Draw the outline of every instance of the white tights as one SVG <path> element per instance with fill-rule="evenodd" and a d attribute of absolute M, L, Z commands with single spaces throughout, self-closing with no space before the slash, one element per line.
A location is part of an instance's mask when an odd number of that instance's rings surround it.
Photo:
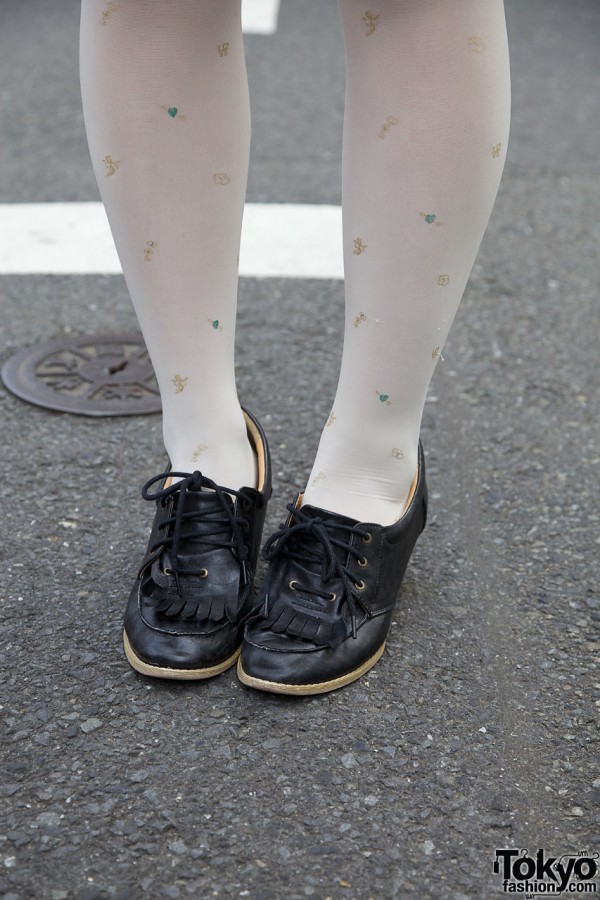
<path fill-rule="evenodd" d="M 343 157 L 343 197 L 346 315 L 343 361 L 337 390 L 303 501 L 363 520 L 390 524 L 401 515 L 415 471 L 420 424 L 427 388 L 459 303 L 490 215 L 504 166 L 510 119 L 510 78 L 503 0 L 380 0 L 368 10 L 359 0 L 339 0 L 346 49 L 347 85 Z M 81 81 L 90 152 L 127 282 L 159 382 L 163 404 L 165 445 L 175 470 L 196 469 L 231 489 L 255 482 L 254 463 L 236 393 L 233 362 L 239 240 L 247 176 L 250 123 L 239 0 L 82 0 Z"/>

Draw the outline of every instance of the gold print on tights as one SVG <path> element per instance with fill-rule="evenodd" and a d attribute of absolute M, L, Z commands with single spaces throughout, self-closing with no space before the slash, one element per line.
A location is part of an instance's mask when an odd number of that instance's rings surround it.
<path fill-rule="evenodd" d="M 380 403 L 384 404 L 388 406 L 392 404 L 387 393 L 382 393 L 378 390 L 376 390 Z"/>
<path fill-rule="evenodd" d="M 327 421 L 326 426 L 327 427 L 331 427 L 337 418 L 334 413 L 332 410 Z"/>
<path fill-rule="evenodd" d="M 110 155 L 108 155 L 101 161 L 104 163 L 107 177 L 114 176 L 120 164 L 120 161 L 114 161 Z"/>
<path fill-rule="evenodd" d="M 217 45 L 219 54 L 221 57 L 225 57 L 229 55 L 230 46 L 229 42 L 225 42 Z"/>
<path fill-rule="evenodd" d="M 118 11 L 118 5 L 114 0 L 110 0 L 102 14 L 102 25 L 107 27 L 109 18 L 114 12 Z"/>
<path fill-rule="evenodd" d="M 213 179 L 215 184 L 224 186 L 230 183 L 230 177 L 225 173 L 214 173 Z"/>
<path fill-rule="evenodd" d="M 172 383 L 174 384 L 175 388 L 175 393 L 181 393 L 185 388 L 189 379 L 187 376 L 183 377 L 177 373 L 172 379 Z"/>
<path fill-rule="evenodd" d="M 151 262 L 153 253 L 156 247 L 158 247 L 158 242 L 151 240 L 147 240 L 144 252 L 144 260 L 147 262 Z"/>
<path fill-rule="evenodd" d="M 502 149 L 502 145 L 503 144 L 499 143 L 494 146 L 492 150 L 493 154 L 493 158 L 498 158 L 500 155 Z"/>
<path fill-rule="evenodd" d="M 375 33 L 378 23 L 379 15 L 374 15 L 371 11 L 367 11 L 363 17 L 363 21 L 364 21 L 367 28 L 366 36 L 370 36 Z"/>
<path fill-rule="evenodd" d="M 401 450 L 397 448 L 393 448 L 391 452 L 391 454 L 395 459 L 400 460 L 404 459 L 404 455 L 402 451 Z"/>
<path fill-rule="evenodd" d="M 365 312 L 360 312 L 356 317 L 354 321 L 354 328 L 358 328 L 361 323 L 366 321 L 367 316 L 363 313 Z"/>
<path fill-rule="evenodd" d="M 471 49 L 475 52 L 479 53 L 483 53 L 485 49 L 485 44 L 479 36 L 470 36 L 468 42 Z"/>
<path fill-rule="evenodd" d="M 319 471 L 319 472 L 311 482 L 311 486 L 314 486 L 325 479 L 326 479 L 326 475 L 324 471 Z"/>
<path fill-rule="evenodd" d="M 431 353 L 431 358 L 435 360 L 438 356 L 444 362 L 444 358 L 441 353 L 439 345 L 438 347 L 434 348 Z"/>
<path fill-rule="evenodd" d="M 384 140 L 389 133 L 392 127 L 398 124 L 399 122 L 398 118 L 394 116 L 388 116 L 386 122 L 382 126 L 380 130 L 378 135 L 379 139 Z"/>
<path fill-rule="evenodd" d="M 445 274 L 439 276 L 438 281 L 438 285 L 443 286 L 449 285 L 450 279 L 449 275 Z"/>
<path fill-rule="evenodd" d="M 193 452 L 191 458 L 192 462 L 197 462 L 201 456 L 203 452 L 207 450 L 208 446 L 203 443 L 199 443 Z"/>
<path fill-rule="evenodd" d="M 363 240 L 359 237 L 354 239 L 354 248 L 353 253 L 358 256 L 365 252 L 368 246 L 368 245 L 364 244 Z"/>

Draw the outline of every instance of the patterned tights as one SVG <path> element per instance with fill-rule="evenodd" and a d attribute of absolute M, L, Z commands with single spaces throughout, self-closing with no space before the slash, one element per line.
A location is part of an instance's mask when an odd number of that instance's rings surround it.
<path fill-rule="evenodd" d="M 339 0 L 346 49 L 347 85 L 343 155 L 343 200 L 346 312 L 343 359 L 337 391 L 303 501 L 365 521 L 389 524 L 401 516 L 416 467 L 418 437 L 427 388 L 458 306 L 492 210 L 504 165 L 510 120 L 510 76 L 503 0 L 381 0 L 368 11 L 358 0 Z M 248 167 L 250 119 L 239 0 L 134 0 L 101 3 L 82 0 L 81 77 L 85 117 L 91 156 L 128 285 L 159 382 L 162 397 L 165 445 L 175 470 L 196 469 L 231 489 L 255 482 L 255 467 L 237 397 L 233 364 L 239 243 Z"/>

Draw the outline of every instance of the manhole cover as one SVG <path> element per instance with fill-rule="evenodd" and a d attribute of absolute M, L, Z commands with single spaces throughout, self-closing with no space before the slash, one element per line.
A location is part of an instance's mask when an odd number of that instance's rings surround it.
<path fill-rule="evenodd" d="M 158 412 L 161 407 L 159 390 L 144 342 L 139 334 L 101 336 L 75 336 L 52 340 L 21 351 L 7 361 L 2 369 L 2 379 L 6 387 L 18 397 L 36 405 L 60 411 L 93 416 L 137 415 Z"/>

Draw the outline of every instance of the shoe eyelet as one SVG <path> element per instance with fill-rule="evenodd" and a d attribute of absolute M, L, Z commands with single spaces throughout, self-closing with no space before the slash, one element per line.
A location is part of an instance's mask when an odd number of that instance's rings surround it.
<path fill-rule="evenodd" d="M 363 568 L 368 566 L 368 560 L 364 557 L 360 559 L 359 558 L 358 563 L 359 567 L 363 567 Z"/>
<path fill-rule="evenodd" d="M 297 590 L 296 589 L 295 584 L 296 586 L 297 582 L 296 580 L 291 580 L 288 585 L 289 589 L 293 591 Z"/>
<path fill-rule="evenodd" d="M 332 603 L 336 601 L 337 597 L 337 594 L 334 592 L 332 592 L 327 599 L 328 599 L 328 601 Z"/>
<path fill-rule="evenodd" d="M 362 540 L 364 544 L 370 544 L 372 540 L 372 536 L 371 533 L 367 533 L 363 536 Z"/>
<path fill-rule="evenodd" d="M 174 575 L 174 571 L 172 568 L 168 567 L 167 567 L 163 569 L 163 573 L 167 576 L 172 576 Z"/>
<path fill-rule="evenodd" d="M 359 591 L 363 591 L 364 590 L 366 586 L 364 582 L 365 581 L 360 580 L 354 584 L 355 589 Z"/>
<path fill-rule="evenodd" d="M 200 577 L 201 579 L 205 579 L 208 575 L 208 570 L 205 568 L 203 568 L 200 573 Z"/>

